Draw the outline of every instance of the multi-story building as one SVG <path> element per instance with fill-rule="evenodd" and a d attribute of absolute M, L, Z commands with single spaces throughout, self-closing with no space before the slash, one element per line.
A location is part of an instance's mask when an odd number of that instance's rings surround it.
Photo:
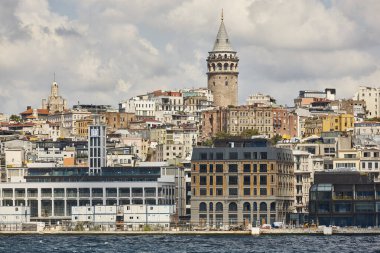
<path fill-rule="evenodd" d="M 363 100 L 344 99 L 340 99 L 340 100 L 331 101 L 330 106 L 331 104 L 331 109 L 338 113 L 344 113 L 353 115 L 356 119 L 360 119 L 365 118 L 366 114 L 366 102 Z"/>
<path fill-rule="evenodd" d="M 287 213 L 293 212 L 294 196 L 294 164 L 291 150 L 272 147 L 266 139 L 247 139 L 245 140 L 223 140 L 215 142 L 213 148 L 195 148 L 192 155 L 191 184 L 192 195 L 191 202 L 191 222 L 195 225 L 215 227 L 226 225 L 245 225 L 263 223 L 271 223 L 275 221 L 283 221 Z"/>
<path fill-rule="evenodd" d="M 353 100 L 364 100 L 366 105 L 366 117 L 369 118 L 375 118 L 380 117 L 380 88 L 379 88 L 360 86 L 358 91 L 354 94 Z"/>
<path fill-rule="evenodd" d="M 294 98 L 294 103 L 297 108 L 300 107 L 311 107 L 311 103 L 321 101 L 327 101 L 325 100 L 331 101 L 335 100 L 336 92 L 336 91 L 337 90 L 328 88 L 324 90 L 326 91 L 317 91 L 303 90 L 299 91 L 299 95 L 295 100 Z"/>
<path fill-rule="evenodd" d="M 364 174 L 359 172 L 347 171 L 338 171 L 334 170 L 330 172 L 319 172 L 315 173 L 315 178 L 314 183 L 310 189 L 309 212 L 309 217 L 310 223 L 321 225 L 347 227 L 345 226 L 372 227 L 380 226 L 380 212 L 378 203 L 375 201 L 379 199 L 380 187 L 380 183 L 369 174 Z"/>
<path fill-rule="evenodd" d="M 298 115 L 293 112 L 289 112 L 288 108 L 278 107 L 274 107 L 272 108 L 273 114 L 273 129 L 274 135 L 279 135 L 284 139 L 290 139 L 296 137 L 298 137 Z"/>
<path fill-rule="evenodd" d="M 212 50 L 207 58 L 207 64 L 208 88 L 212 93 L 214 97 L 214 105 L 224 107 L 231 105 L 238 106 L 238 63 L 239 59 L 236 54 L 236 52 L 232 49 L 222 16 L 220 27 Z"/>
<path fill-rule="evenodd" d="M 176 213 L 180 216 L 185 215 L 185 192 L 183 187 L 185 187 L 182 168 L 164 165 L 148 165 L 144 164 L 143 167 L 103 167 L 101 175 L 90 176 L 88 167 L 35 168 L 29 168 L 23 182 L 6 182 L 0 184 L 0 206 L 30 206 L 31 220 L 36 221 L 42 221 L 54 223 L 57 221 L 70 220 L 73 206 L 121 205 L 137 204 L 162 205 L 176 205 Z"/>
<path fill-rule="evenodd" d="M 227 129 L 228 122 L 229 112 L 228 108 L 222 108 L 218 107 L 220 108 L 215 108 L 210 110 L 206 110 L 202 112 L 202 119 L 201 136 L 201 140 L 205 140 L 214 137 L 217 133 L 222 132 L 227 132 L 228 127 Z"/>
<path fill-rule="evenodd" d="M 249 105 L 263 106 L 268 107 L 272 106 L 276 104 L 276 100 L 272 97 L 269 95 L 264 95 L 260 93 L 256 93 L 258 94 L 250 95 L 246 101 L 246 104 Z"/>
<path fill-rule="evenodd" d="M 325 116 L 323 116 L 322 125 L 322 130 L 323 132 L 327 132 L 336 131 L 345 132 L 349 130 L 353 130 L 354 124 L 354 116 L 351 114 L 337 114 L 339 115 L 333 114 L 329 114 Z"/>
<path fill-rule="evenodd" d="M 229 112 L 228 120 L 228 124 L 227 133 L 234 135 L 240 135 L 244 131 L 250 129 L 256 129 L 261 134 L 267 135 L 269 138 L 274 136 L 273 123 L 273 111 L 271 107 L 266 107 L 244 106 L 237 106 L 228 108 L 228 114 Z"/>
<path fill-rule="evenodd" d="M 86 111 L 82 110 L 71 110 L 69 111 L 64 111 L 62 112 L 49 115 L 47 119 L 50 122 L 55 123 L 59 123 L 61 127 L 61 130 L 66 129 L 70 136 L 71 135 L 76 135 L 78 134 L 76 122 L 78 120 L 79 120 L 90 117 L 91 116 L 91 112 Z"/>
<path fill-rule="evenodd" d="M 103 121 L 107 126 L 107 130 L 112 132 L 122 128 L 128 128 L 130 122 L 134 120 L 135 119 L 135 115 L 134 113 L 126 112 L 105 112 L 100 114 L 104 117 Z"/>
<path fill-rule="evenodd" d="M 297 150 L 293 150 L 294 164 L 294 172 L 295 184 L 294 182 L 295 187 L 294 191 L 295 195 L 295 212 L 300 213 L 308 213 L 309 191 L 310 187 L 314 180 L 314 168 L 312 165 L 312 155 L 308 152 Z"/>

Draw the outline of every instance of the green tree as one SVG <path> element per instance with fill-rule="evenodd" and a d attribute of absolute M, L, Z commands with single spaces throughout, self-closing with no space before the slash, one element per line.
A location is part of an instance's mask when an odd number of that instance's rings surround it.
<path fill-rule="evenodd" d="M 258 130 L 256 129 L 247 129 L 243 131 L 240 136 L 243 138 L 252 138 L 250 137 L 255 136 L 260 134 Z"/>
<path fill-rule="evenodd" d="M 15 116 L 14 114 L 10 116 L 10 121 L 20 122 L 21 120 L 20 116 L 16 115 Z"/>
<path fill-rule="evenodd" d="M 282 140 L 282 136 L 278 134 L 274 135 L 271 139 L 272 140 L 270 140 L 273 145 L 277 144 L 277 142 Z"/>
<path fill-rule="evenodd" d="M 213 144 L 213 140 L 212 139 L 208 139 L 202 142 L 202 146 L 206 146 L 211 147 Z"/>
<path fill-rule="evenodd" d="M 226 139 L 234 137 L 234 136 L 228 133 L 224 132 L 218 132 L 217 134 L 216 132 L 215 139 Z"/>

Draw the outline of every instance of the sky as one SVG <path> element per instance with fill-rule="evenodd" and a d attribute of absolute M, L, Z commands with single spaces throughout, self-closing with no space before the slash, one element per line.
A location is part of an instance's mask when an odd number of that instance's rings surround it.
<path fill-rule="evenodd" d="M 48 97 L 54 76 L 60 88 L 60 95 L 67 99 L 70 107 L 76 104 L 109 104 L 117 108 L 119 102 L 149 91 L 199 87 L 207 87 L 206 59 L 213 46 L 220 22 L 221 9 L 224 9 L 224 21 L 232 46 L 237 52 L 239 59 L 239 101 L 242 105 L 250 94 L 260 93 L 272 95 L 280 105 L 292 105 L 300 90 L 323 90 L 327 88 L 336 88 L 338 98 L 351 98 L 360 85 L 378 87 L 380 79 L 380 1 L 374 0 L 190 0 L 183 1 L 175 0 L 82 0 L 1 0 L 0 5 L 0 113 L 20 113 L 29 105 L 35 108 L 41 108 L 41 99 Z"/>

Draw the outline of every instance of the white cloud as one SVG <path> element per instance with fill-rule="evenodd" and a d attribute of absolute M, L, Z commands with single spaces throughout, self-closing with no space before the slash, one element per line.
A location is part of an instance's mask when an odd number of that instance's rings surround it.
<path fill-rule="evenodd" d="M 93 0 L 85 1 L 70 1 L 67 6 L 73 8 L 67 17 L 67 9 L 61 10 L 59 1 L 52 5 L 46 0 L 5 0 L 0 2 L 0 105 L 0 112 L 18 113 L 27 105 L 39 106 L 42 99 L 48 95 L 54 71 L 56 72 L 61 94 L 69 100 L 69 104 L 75 104 L 78 100 L 84 103 L 100 103 L 116 105 L 118 101 L 124 100 L 134 95 L 157 89 L 191 87 L 206 87 L 207 83 L 205 59 L 212 47 L 220 21 L 220 11 L 224 9 L 225 24 L 234 48 L 240 57 L 239 96 L 242 103 L 250 93 L 259 92 L 270 93 L 282 103 L 291 104 L 300 89 L 323 89 L 327 87 L 337 88 L 338 95 L 350 97 L 359 85 L 377 85 L 380 77 L 380 34 L 380 26 L 377 11 L 380 7 L 379 0 L 362 0 L 331 1 L 331 5 L 326 5 L 320 0 L 242 0 L 232 1 L 226 0 L 152 1 L 148 0 L 112 1 Z"/>

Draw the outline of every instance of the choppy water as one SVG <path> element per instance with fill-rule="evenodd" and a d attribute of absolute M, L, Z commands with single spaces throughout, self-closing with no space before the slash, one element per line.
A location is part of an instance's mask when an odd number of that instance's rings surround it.
<path fill-rule="evenodd" d="M 0 252 L 23 252 L 21 253 L 31 252 L 36 253 L 41 252 L 45 253 L 54 252 L 100 252 L 104 253 L 115 252 L 163 252 L 229 252 L 356 252 L 380 252 L 380 236 L 262 236 L 258 237 L 250 236 L 174 236 L 170 235 L 164 236 L 153 236 L 149 235 L 139 236 L 114 236 L 110 235 L 98 236 L 46 236 L 42 235 L 30 236 L 19 235 L 17 236 L 0 236 Z"/>

